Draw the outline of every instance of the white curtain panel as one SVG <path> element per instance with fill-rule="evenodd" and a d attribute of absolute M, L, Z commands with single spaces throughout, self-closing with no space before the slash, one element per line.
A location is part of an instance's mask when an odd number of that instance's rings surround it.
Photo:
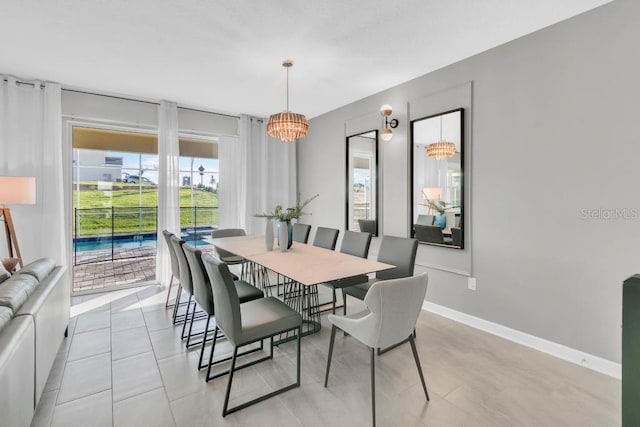
<path fill-rule="evenodd" d="M 29 84 L 18 83 L 15 77 L 3 76 L 0 94 L 0 176 L 28 176 L 36 178 L 36 205 L 10 206 L 23 260 L 25 264 L 42 257 L 52 257 L 58 264 L 70 266 L 70 248 L 65 227 L 64 191 L 63 178 L 63 151 L 61 127 L 61 86 L 56 83 L 34 81 Z M 0 257 L 7 257 L 6 244 L 1 244 L 0 249 Z M 0 241 L 4 239 L 4 233 L 1 233 Z"/>
<path fill-rule="evenodd" d="M 220 212 L 220 228 L 240 227 L 245 229 L 248 234 L 264 234 L 265 220 L 254 215 L 272 211 L 278 203 L 288 208 L 296 203 L 296 145 L 268 137 L 266 130 L 266 119 L 240 115 L 239 139 L 231 138 L 221 141 L 219 148 L 220 182 L 218 189 Z"/>
<path fill-rule="evenodd" d="M 159 175 L 158 180 L 158 210 L 157 225 L 158 229 L 157 242 L 156 273 L 156 279 L 159 284 L 168 285 L 171 275 L 171 269 L 169 253 L 162 231 L 167 230 L 180 237 L 179 184 L 179 150 L 178 113 L 177 104 L 162 100 L 159 107 L 158 150 Z"/>
<path fill-rule="evenodd" d="M 246 141 L 236 137 L 221 137 L 219 140 L 218 150 L 219 158 L 219 182 L 217 192 L 218 196 L 219 214 L 219 221 L 218 226 L 221 228 L 245 228 L 246 196 L 246 174 L 247 164 L 246 159 L 247 155 L 246 146 Z"/>

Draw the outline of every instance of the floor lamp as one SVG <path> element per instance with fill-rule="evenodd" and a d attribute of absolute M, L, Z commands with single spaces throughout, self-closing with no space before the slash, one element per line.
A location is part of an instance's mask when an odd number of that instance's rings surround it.
<path fill-rule="evenodd" d="M 20 267 L 23 267 L 23 263 L 10 210 L 6 205 L 32 205 L 36 203 L 36 181 L 34 177 L 0 176 L 0 214 L 0 218 L 3 218 L 9 257 L 18 257 Z"/>

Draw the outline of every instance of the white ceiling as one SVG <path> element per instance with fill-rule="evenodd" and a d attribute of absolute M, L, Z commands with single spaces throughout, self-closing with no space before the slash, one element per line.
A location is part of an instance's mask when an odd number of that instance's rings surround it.
<path fill-rule="evenodd" d="M 295 64 L 291 71 L 291 110 L 313 117 L 606 3 L 611 0 L 415 0 L 393 1 L 369 0 L 273 0 L 269 1 L 235 0 L 3 0 L 0 15 L 0 73 L 60 82 L 64 86 L 151 99 L 167 99 L 183 104 L 222 112 L 243 113 L 265 116 L 285 108 L 285 73 L 281 65 L 283 59 L 292 58 Z"/>

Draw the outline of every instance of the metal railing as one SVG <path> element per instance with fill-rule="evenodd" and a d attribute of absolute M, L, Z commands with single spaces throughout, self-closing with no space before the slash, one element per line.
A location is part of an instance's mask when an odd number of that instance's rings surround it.
<path fill-rule="evenodd" d="M 74 265 L 133 258 L 155 255 L 156 246 L 158 206 L 137 206 L 135 207 L 82 208 L 74 208 L 73 235 Z M 195 244 L 201 236 L 217 226 L 218 220 L 218 207 L 180 207 L 180 214 L 181 228 L 185 239 Z"/>

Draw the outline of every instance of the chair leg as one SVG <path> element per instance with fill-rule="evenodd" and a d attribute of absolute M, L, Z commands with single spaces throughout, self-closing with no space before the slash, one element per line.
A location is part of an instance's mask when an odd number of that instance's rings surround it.
<path fill-rule="evenodd" d="M 301 380 L 301 341 L 302 329 L 300 326 L 297 331 L 297 376 L 296 387 L 300 386 Z M 273 347 L 272 349 L 272 355 L 273 353 Z"/>
<path fill-rule="evenodd" d="M 347 306 L 346 302 L 347 300 L 347 296 L 345 292 L 344 293 L 344 288 L 342 289 L 343 301 L 343 315 L 347 316 Z"/>
<path fill-rule="evenodd" d="M 346 316 L 347 314 L 347 295 L 344 290 L 344 288 L 342 289 L 343 301 L 343 315 Z M 347 335 L 346 331 L 343 331 L 343 336 L 347 336 Z"/>
<path fill-rule="evenodd" d="M 410 342 L 414 358 L 420 377 L 423 388 L 427 401 L 429 401 L 430 400 L 426 385 L 423 374 L 417 351 L 415 344 L 413 335 L 409 335 L 409 342 Z"/>
<path fill-rule="evenodd" d="M 207 339 L 208 329 L 211 317 L 211 315 L 208 315 L 206 322 L 203 339 L 202 340 L 202 344 L 199 359 L 198 366 L 198 370 L 205 368 L 202 364 L 203 357 Z"/>
<path fill-rule="evenodd" d="M 185 333 L 186 327 L 186 323 L 187 325 L 191 304 L 191 303 L 193 296 L 189 295 L 184 321 L 182 329 L 181 338 L 183 341 L 186 337 Z"/>
<path fill-rule="evenodd" d="M 375 348 L 370 348 L 371 382 L 371 388 L 372 410 L 372 414 L 373 426 L 375 427 L 376 423 L 375 397 Z"/>
<path fill-rule="evenodd" d="M 182 287 L 179 283 L 178 286 L 176 298 L 173 310 L 173 322 L 175 325 L 177 316 L 178 308 L 180 303 Z"/>
<path fill-rule="evenodd" d="M 334 314 L 335 316 L 336 310 L 336 290 L 334 286 L 332 289 L 332 314 Z"/>
<path fill-rule="evenodd" d="M 190 347 L 190 343 L 192 332 L 193 324 L 194 322 L 197 305 L 195 301 L 194 300 L 193 307 L 193 311 L 191 317 L 189 329 L 187 337 L 186 347 L 188 348 Z"/>
<path fill-rule="evenodd" d="M 330 368 L 335 338 L 336 331 L 337 327 L 334 325 L 332 327 L 330 342 L 326 371 L 325 378 L 324 387 L 326 388 L 327 387 Z"/>
<path fill-rule="evenodd" d="M 169 300 L 171 289 L 173 284 L 173 280 L 174 278 L 172 274 L 170 280 L 170 281 L 167 293 L 165 308 L 169 308 Z"/>
<path fill-rule="evenodd" d="M 205 380 L 207 382 L 209 382 L 212 378 L 210 374 L 211 372 L 211 367 L 212 367 L 215 348 L 218 332 L 219 329 L 217 325 L 216 326 L 214 332 L 214 336 L 213 338 L 211 352 L 210 354 L 208 366 L 207 373 Z"/>
<path fill-rule="evenodd" d="M 226 390 L 224 403 L 222 416 L 224 417 L 227 415 L 227 411 L 230 394 L 231 388 L 235 367 L 238 348 L 237 346 L 234 346 L 234 349 L 230 368 L 229 373 L 229 377 L 227 386 Z"/>

